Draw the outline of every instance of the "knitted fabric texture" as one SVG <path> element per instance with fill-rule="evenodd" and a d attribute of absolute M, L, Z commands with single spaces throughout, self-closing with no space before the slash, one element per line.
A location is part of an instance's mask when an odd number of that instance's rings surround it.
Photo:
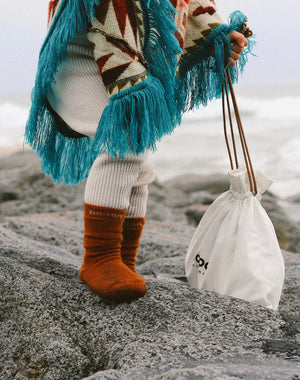
<path fill-rule="evenodd" d="M 147 289 L 143 278 L 131 270 L 122 262 L 121 255 L 121 246 L 123 239 L 122 234 L 126 211 L 111 208 L 99 207 L 92 205 L 84 204 L 84 220 L 85 228 L 84 241 L 85 253 L 82 265 L 79 272 L 80 279 L 99 295 L 112 301 L 119 302 L 129 301 L 142 296 L 146 293 Z"/>
<path fill-rule="evenodd" d="M 101 76 L 98 71 L 98 67 L 94 59 L 93 49 L 85 34 L 78 34 L 68 45 L 65 59 L 60 63 L 48 93 L 46 95 L 49 103 L 53 109 L 66 123 L 72 130 L 89 137 L 94 137 L 103 111 L 109 102 L 108 96 Z"/>
<path fill-rule="evenodd" d="M 153 156 L 152 152 L 147 151 L 137 156 L 132 154 L 127 156 L 123 159 L 112 159 L 109 154 L 105 153 L 97 157 L 92 167 L 86 183 L 84 199 L 85 203 L 118 209 L 127 209 L 127 217 L 144 217 L 146 213 L 146 205 L 148 193 L 147 185 L 153 181 L 155 177 L 154 170 Z"/>
<path fill-rule="evenodd" d="M 231 25 L 223 24 L 216 11 L 214 2 L 207 0 L 172 0 L 172 2 L 156 0 L 88 0 L 53 0 L 49 6 L 49 19 L 48 32 L 40 52 L 37 74 L 32 96 L 32 104 L 25 132 L 25 142 L 29 143 L 40 156 L 43 172 L 52 176 L 55 182 L 60 181 L 66 184 L 75 184 L 86 179 L 94 161 L 99 154 L 106 152 L 113 157 L 123 158 L 130 153 L 139 154 L 149 149 L 154 151 L 158 142 L 165 134 L 170 134 L 181 121 L 182 112 L 196 107 L 221 94 L 224 64 L 228 61 L 231 49 L 228 34 L 234 29 L 238 30 L 247 19 L 243 14 L 239 14 Z M 68 45 L 78 32 L 85 32 L 93 45 L 95 60 L 109 96 L 109 103 L 103 112 L 94 138 L 86 137 L 73 139 L 60 133 L 59 122 L 47 107 L 46 95 L 54 79 L 58 66 L 65 58 Z M 232 78 L 237 81 L 238 69 L 232 68 Z M 210 57 L 211 46 L 215 51 L 215 57 Z"/>
<path fill-rule="evenodd" d="M 143 229 L 145 222 L 145 218 L 126 218 L 123 225 L 123 240 L 121 248 L 121 257 L 124 264 L 130 269 L 136 273 L 136 266 L 135 268 L 136 261 L 136 257 Z"/>

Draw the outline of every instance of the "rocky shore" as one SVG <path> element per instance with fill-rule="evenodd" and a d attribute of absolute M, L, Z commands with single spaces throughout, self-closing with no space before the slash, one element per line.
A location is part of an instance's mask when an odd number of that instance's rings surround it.
<path fill-rule="evenodd" d="M 53 183 L 41 173 L 38 159 L 32 152 L 19 152 L 0 160 L 0 318 L 0 379 L 94 380 L 111 379 L 283 379 L 300 379 L 300 317 L 300 194 L 288 200 L 279 199 L 269 191 L 263 196 L 262 203 L 273 222 L 282 250 L 286 267 L 286 279 L 278 313 L 240 300 L 190 288 L 186 280 L 184 270 L 184 259 L 189 242 L 203 214 L 219 193 L 228 190 L 227 175 L 204 176 L 186 175 L 164 182 L 155 181 L 150 187 L 146 224 L 138 256 L 138 271 L 147 279 L 148 294 L 143 298 L 128 304 L 115 305 L 102 300 L 94 294 L 78 279 L 77 274 L 83 255 L 82 240 L 83 231 L 82 204 L 84 185 L 68 188 Z"/>

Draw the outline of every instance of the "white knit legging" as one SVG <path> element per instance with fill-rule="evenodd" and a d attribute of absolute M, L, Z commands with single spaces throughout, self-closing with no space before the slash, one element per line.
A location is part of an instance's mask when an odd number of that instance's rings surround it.
<path fill-rule="evenodd" d="M 117 209 L 128 210 L 127 217 L 144 217 L 146 213 L 146 208 L 148 193 L 148 184 L 152 182 L 155 177 L 154 170 L 153 153 L 148 151 L 143 154 L 137 155 L 132 154 L 127 156 L 123 159 L 112 159 L 109 154 L 105 153 L 97 157 L 92 167 L 86 183 L 84 201 L 86 203 L 98 206 L 115 208 Z"/>

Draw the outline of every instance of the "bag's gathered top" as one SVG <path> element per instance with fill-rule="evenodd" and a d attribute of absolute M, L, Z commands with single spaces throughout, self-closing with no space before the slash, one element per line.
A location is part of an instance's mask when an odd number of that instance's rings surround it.
<path fill-rule="evenodd" d="M 96 157 L 106 151 L 113 157 L 123 157 L 130 153 L 141 153 L 148 149 L 155 150 L 157 142 L 166 134 L 170 134 L 181 121 L 182 113 L 202 105 L 206 105 L 208 101 L 221 96 L 222 90 L 224 62 L 231 56 L 231 45 L 228 35 L 234 30 L 239 30 L 245 25 L 246 17 L 242 12 L 237 11 L 231 16 L 229 25 L 223 23 L 216 10 L 214 1 L 208 0 L 50 0 L 48 32 L 41 48 L 35 85 L 32 94 L 32 104 L 25 134 L 25 142 L 29 143 L 40 157 L 43 171 L 53 177 L 54 181 L 60 181 L 66 184 L 75 184 L 86 179 Z M 82 136 L 78 138 L 69 137 L 59 132 L 63 129 L 59 124 L 63 121 L 53 115 L 48 106 L 46 95 L 54 79 L 58 66 L 66 56 L 67 46 L 77 33 L 86 32 L 94 52 L 94 57 L 106 88 L 109 98 L 109 103 L 104 110 L 94 138 Z M 250 42 L 238 64 L 230 69 L 232 80 L 236 81 L 246 62 L 246 54 L 252 49 Z"/>

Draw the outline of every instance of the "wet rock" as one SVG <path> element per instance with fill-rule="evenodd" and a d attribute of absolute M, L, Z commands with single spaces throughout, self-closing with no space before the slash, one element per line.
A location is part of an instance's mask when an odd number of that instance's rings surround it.
<path fill-rule="evenodd" d="M 165 258 L 165 257 L 147 261 L 143 264 L 138 266 L 138 271 L 143 277 L 147 278 L 147 276 L 151 276 L 157 278 L 173 281 L 182 281 L 187 282 L 185 271 L 185 256 L 174 256 L 176 257 Z"/>
<path fill-rule="evenodd" d="M 198 226 L 199 223 L 203 216 L 207 210 L 209 206 L 207 205 L 199 204 L 195 204 L 193 205 L 188 207 L 185 212 L 186 215 L 189 223 L 190 224 L 194 226 Z"/>
<path fill-rule="evenodd" d="M 227 191 L 229 187 L 229 181 L 227 175 L 219 174 L 204 176 L 198 175 L 182 175 L 169 180 L 164 183 L 169 187 L 172 187 L 182 191 L 188 194 L 200 191 L 208 191 L 212 194 L 218 194 Z"/>
<path fill-rule="evenodd" d="M 256 362 L 250 355 L 246 358 L 242 358 L 241 360 L 234 360 L 230 357 L 223 357 L 208 364 L 204 364 L 191 368 L 175 368 L 152 377 L 153 380 L 190 380 L 203 379 L 207 380 L 224 379 L 267 380 L 280 379 L 284 379 L 288 374 L 293 366 L 288 362 L 284 364 L 278 359 L 268 359 L 268 363 Z M 128 376 L 116 370 L 108 370 L 99 372 L 82 380 L 137 380 L 140 378 L 132 373 Z M 298 380 L 299 378 L 295 369 L 294 374 L 296 375 L 290 377 L 291 380 Z"/>
<path fill-rule="evenodd" d="M 209 205 L 215 200 L 218 195 L 219 194 L 211 194 L 210 192 L 206 191 L 198 191 L 190 194 L 190 198 L 193 203 L 204 205 Z"/>
<path fill-rule="evenodd" d="M 17 200 L 19 197 L 17 193 L 12 191 L 6 191 L 2 189 L 0 191 L 0 203 L 10 201 Z"/>
<path fill-rule="evenodd" d="M 194 233 L 194 228 L 185 224 L 170 222 L 159 222 L 148 220 L 146 223 L 144 232 L 141 239 L 141 245 L 139 249 L 139 254 L 137 258 L 137 264 L 142 264 L 156 259 L 165 258 L 169 258 L 179 256 L 183 256 L 186 254 L 189 242 Z"/>
<path fill-rule="evenodd" d="M 3 226 L 12 231 L 21 238 L 26 237 L 35 241 L 46 243 L 49 245 L 63 248 L 75 255 L 82 256 L 84 252 L 83 245 L 83 211 L 69 211 L 71 212 L 51 213 L 30 214 L 17 217 L 7 217 L 3 218 Z"/>
<path fill-rule="evenodd" d="M 148 202 L 147 203 L 147 207 L 146 218 L 151 220 L 162 221 L 173 221 L 177 222 L 181 221 L 185 223 L 186 219 L 183 211 L 176 209 L 178 210 L 170 209 L 172 208 L 166 206 L 162 203 L 159 203 L 153 200 L 151 194 L 149 194 Z"/>
<path fill-rule="evenodd" d="M 189 205 L 191 201 L 188 195 L 183 191 L 175 187 L 171 186 L 166 183 L 162 183 L 156 180 L 151 184 L 149 186 L 149 191 L 151 199 L 159 204 L 164 203 L 167 207 L 174 208 L 183 207 Z"/>
<path fill-rule="evenodd" d="M 299 285 L 300 273 L 300 257 L 299 253 L 294 253 L 283 251 L 282 250 L 285 264 L 285 278 L 283 291 L 282 296 L 280 303 L 280 311 L 286 315 L 295 315 L 299 322 L 300 308 L 300 289 Z"/>
<path fill-rule="evenodd" d="M 184 208 L 192 202 L 189 196 L 182 191 L 172 187 L 166 185 L 156 180 L 149 186 L 149 196 L 147 204 L 147 212 L 146 217 L 152 220 L 162 221 L 166 221 L 168 220 L 178 222 L 187 223 Z"/>
<path fill-rule="evenodd" d="M 40 168 L 40 164 L 39 160 L 35 154 L 31 152 L 20 152 L 1 160 L 0 173 L 0 216 L 6 216 L 21 215 L 31 213 L 40 213 L 65 211 L 82 209 L 84 188 L 83 184 L 73 187 L 66 188 L 63 184 L 54 184 L 50 177 L 45 177 Z M 3 193 L 12 195 L 3 197 Z M 13 163 L 15 160 L 15 167 Z"/>
<path fill-rule="evenodd" d="M 300 193 L 289 197 L 288 198 L 287 200 L 292 203 L 300 203 Z"/>
<path fill-rule="evenodd" d="M 26 167 L 26 166 L 30 165 L 35 164 L 39 165 L 40 160 L 36 154 L 30 151 L 18 151 L 14 153 L 1 158 L 0 163 L 0 171 L 4 170 L 8 170 Z"/>
<path fill-rule="evenodd" d="M 280 205 L 280 201 L 270 193 L 268 192 L 264 194 L 261 201 L 263 206 L 267 212 L 274 226 L 279 242 L 281 248 L 293 252 L 300 252 L 300 224 L 296 222 L 291 218 Z"/>
<path fill-rule="evenodd" d="M 293 221 L 300 225 L 300 202 L 293 202 L 288 200 L 282 199 L 278 199 L 278 203 L 280 207 L 284 210 L 285 214 Z"/>

